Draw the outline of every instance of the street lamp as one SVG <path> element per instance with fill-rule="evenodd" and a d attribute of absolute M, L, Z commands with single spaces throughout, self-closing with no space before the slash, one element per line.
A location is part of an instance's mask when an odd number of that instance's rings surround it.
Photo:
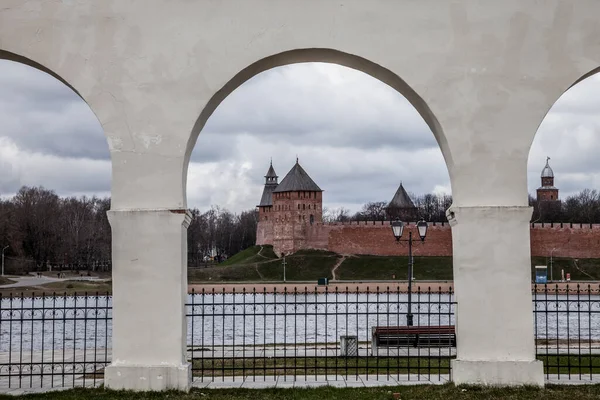
<path fill-rule="evenodd" d="M 286 264 L 287 264 L 285 260 L 285 253 L 282 252 L 282 256 L 283 274 L 283 282 L 286 282 Z"/>
<path fill-rule="evenodd" d="M 553 252 L 557 249 L 553 248 L 551 251 L 550 266 L 550 280 L 552 283 L 553 279 Z"/>
<path fill-rule="evenodd" d="M 408 303 L 407 322 L 407 326 L 413 326 L 412 301 L 412 291 L 413 269 L 414 262 L 412 252 L 412 244 L 413 240 L 412 235 L 412 231 L 409 231 L 409 236 L 407 240 L 401 240 L 408 242 L 409 250 L 408 280 Z M 397 219 L 391 222 L 392 231 L 397 242 L 400 243 L 404 228 L 404 223 Z M 422 220 L 417 223 L 417 228 L 420 239 L 423 242 L 426 236 L 428 225 L 426 221 Z"/>
<path fill-rule="evenodd" d="M 8 244 L 7 246 L 6 245 L 2 250 L 2 260 L 1 271 L 1 275 L 4 276 L 4 254 L 5 250 L 9 248 Z"/>

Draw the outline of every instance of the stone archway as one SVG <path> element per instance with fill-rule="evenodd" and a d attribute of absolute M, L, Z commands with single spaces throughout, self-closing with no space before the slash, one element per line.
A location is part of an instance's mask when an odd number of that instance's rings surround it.
<path fill-rule="evenodd" d="M 186 212 L 185 179 L 190 153 L 206 119 L 228 92 L 259 71 L 287 63 L 317 60 L 341 63 L 368 72 L 404 93 L 431 126 L 445 157 L 451 179 L 454 203 L 449 215 L 453 223 L 455 282 L 458 305 L 458 357 L 453 377 L 459 383 L 486 383 L 502 385 L 543 384 L 541 366 L 535 362 L 531 314 L 528 222 L 531 211 L 527 205 L 526 160 L 535 129 L 560 92 L 598 64 L 597 25 L 590 17 L 600 12 L 600 3 L 594 0 L 541 4 L 533 0 L 495 2 L 477 7 L 459 2 L 439 2 L 434 0 L 357 2 L 344 0 L 318 2 L 249 0 L 237 3 L 176 0 L 149 0 L 144 14 L 134 2 L 103 1 L 53 2 L 35 0 L 15 2 L 0 10 L 1 49 L 33 59 L 76 87 L 97 115 L 109 140 L 113 167 L 111 224 L 113 233 L 114 337 L 114 364 L 105 372 L 108 387 L 144 390 L 190 387 L 189 367 L 185 358 L 185 240 Z M 397 77 L 407 80 L 419 96 L 412 99 L 408 85 Z"/>
<path fill-rule="evenodd" d="M 187 168 L 192 151 L 201 132 L 208 119 L 223 100 L 236 89 L 245 82 L 264 71 L 281 66 L 300 63 L 320 62 L 335 64 L 358 70 L 377 79 L 393 88 L 407 99 L 418 112 L 430 128 L 439 145 L 448 167 L 452 162 L 452 157 L 447 139 L 439 122 L 433 112 L 424 100 L 410 85 L 389 69 L 359 56 L 333 49 L 323 48 L 307 48 L 290 50 L 266 57 L 255 62 L 240 71 L 213 95 L 201 112 L 193 127 L 186 149 L 185 167 L 187 176 Z"/>

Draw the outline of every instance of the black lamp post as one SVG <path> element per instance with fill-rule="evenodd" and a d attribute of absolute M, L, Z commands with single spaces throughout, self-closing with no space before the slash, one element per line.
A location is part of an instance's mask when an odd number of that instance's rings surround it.
<path fill-rule="evenodd" d="M 408 280 L 408 303 L 407 322 L 407 326 L 413 326 L 412 301 L 412 291 L 413 269 L 414 261 L 413 263 L 412 246 L 412 232 L 409 230 L 409 238 L 406 240 L 401 240 L 408 242 L 409 250 Z M 400 242 L 404 228 L 404 223 L 398 219 L 391 222 L 391 225 L 396 241 Z M 418 233 L 422 242 L 425 240 L 428 226 L 426 221 L 422 220 L 417 223 Z"/>

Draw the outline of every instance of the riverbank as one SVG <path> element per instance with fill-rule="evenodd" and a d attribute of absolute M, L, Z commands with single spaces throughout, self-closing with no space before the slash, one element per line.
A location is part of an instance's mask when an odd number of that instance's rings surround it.
<path fill-rule="evenodd" d="M 408 292 L 408 282 L 374 281 L 339 281 L 331 282 L 327 285 L 318 285 L 313 281 L 307 282 L 242 282 L 238 283 L 224 282 L 217 283 L 213 282 L 188 284 L 188 291 L 199 293 L 203 291 L 209 293 L 221 293 L 264 292 L 271 293 L 275 291 L 282 293 L 306 292 L 313 293 L 330 293 L 351 291 L 363 293 L 370 292 Z M 547 295 L 581 294 L 600 295 L 600 282 L 582 281 L 572 281 L 570 282 L 559 282 L 542 285 L 532 284 L 532 292 L 543 293 Z M 430 293 L 447 293 L 454 292 L 454 285 L 452 281 L 415 281 L 412 286 L 412 292 L 425 294 Z"/>
<path fill-rule="evenodd" d="M 395 281 L 330 281 L 328 285 L 318 285 L 316 281 L 300 281 L 278 282 L 249 281 L 247 282 L 207 282 L 189 283 L 188 288 L 188 293 L 243 293 L 261 292 L 294 293 L 325 293 L 346 292 L 373 293 L 377 292 L 408 293 L 408 283 Z M 99 279 L 83 280 L 41 279 L 29 277 L 24 279 L 14 278 L 18 282 L 0 287 L 0 296 L 31 296 L 33 292 L 37 295 L 55 293 L 68 295 L 89 293 L 110 294 L 112 290 L 112 281 Z M 571 294 L 600 295 L 600 281 L 572 281 L 551 283 L 544 285 L 538 285 L 532 284 L 532 291 L 547 296 Z M 413 281 L 412 292 L 424 294 L 431 293 L 449 293 L 454 292 L 454 281 Z"/>

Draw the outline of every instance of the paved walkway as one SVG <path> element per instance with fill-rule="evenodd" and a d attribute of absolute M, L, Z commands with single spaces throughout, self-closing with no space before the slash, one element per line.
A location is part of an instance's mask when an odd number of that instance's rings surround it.
<path fill-rule="evenodd" d="M 99 282 L 106 281 L 106 279 L 96 278 L 98 277 L 76 276 L 72 276 L 65 278 L 56 278 L 42 275 L 41 277 L 34 276 L 14 277 L 8 278 L 16 282 L 12 284 L 4 285 L 0 286 L 1 289 L 8 288 L 27 287 L 34 286 L 38 286 L 46 284 L 55 282 L 72 281 L 88 281 Z"/>
<path fill-rule="evenodd" d="M 192 386 L 199 388 L 250 388 L 254 389 L 265 388 L 300 388 L 324 386 L 343 387 L 365 387 L 388 386 L 430 384 L 443 384 L 447 383 L 449 379 L 448 375 L 433 376 L 411 374 L 413 375 L 389 375 L 381 374 L 379 375 L 359 375 L 345 376 L 339 375 L 298 377 L 288 376 L 269 376 L 229 377 L 215 378 L 215 380 L 198 378 L 194 379 Z"/>

